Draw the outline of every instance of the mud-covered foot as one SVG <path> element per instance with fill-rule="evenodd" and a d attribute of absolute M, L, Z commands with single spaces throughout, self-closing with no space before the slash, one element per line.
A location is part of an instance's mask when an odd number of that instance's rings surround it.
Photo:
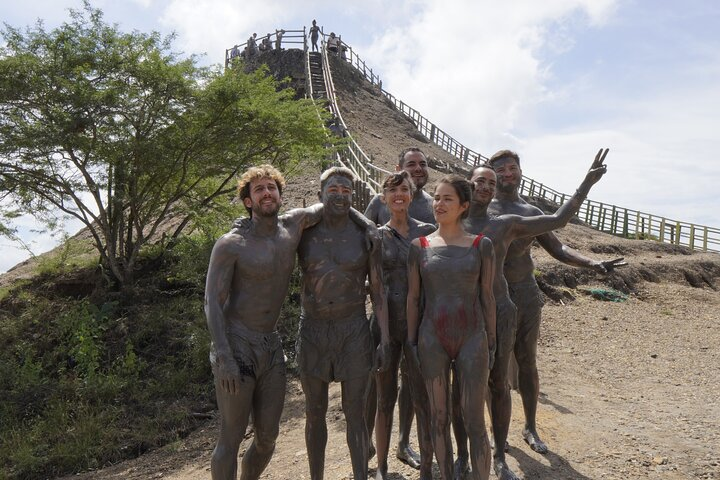
<path fill-rule="evenodd" d="M 494 472 L 498 480 L 520 480 L 520 477 L 514 474 L 507 464 L 504 459 L 493 459 Z"/>
<path fill-rule="evenodd" d="M 368 460 L 372 459 L 376 454 L 376 449 L 372 443 L 369 444 L 368 453 Z"/>
<path fill-rule="evenodd" d="M 468 459 L 464 457 L 458 457 L 454 463 L 453 470 L 453 480 L 463 480 L 469 472 L 470 470 Z"/>
<path fill-rule="evenodd" d="M 420 469 L 420 458 L 419 453 L 415 452 L 409 445 L 404 447 L 398 446 L 396 453 L 396 457 L 402 462 L 415 469 Z"/>
<path fill-rule="evenodd" d="M 522 434 L 525 441 L 530 447 L 534 451 L 541 454 L 544 454 L 548 452 L 548 449 L 546 445 L 539 437 L 538 433 L 525 429 Z"/>
<path fill-rule="evenodd" d="M 419 480 L 433 480 L 432 469 L 433 468 L 428 468 L 426 469 L 421 469 L 420 473 Z"/>

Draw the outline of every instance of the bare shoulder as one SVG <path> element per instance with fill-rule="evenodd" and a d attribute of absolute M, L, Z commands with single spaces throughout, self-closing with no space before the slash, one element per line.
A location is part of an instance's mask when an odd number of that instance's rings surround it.
<path fill-rule="evenodd" d="M 232 230 L 219 238 L 215 243 L 213 250 L 214 254 L 224 253 L 228 253 L 236 251 L 246 243 L 246 237 L 247 231 L 242 228 L 234 226 Z"/>
<path fill-rule="evenodd" d="M 494 253 L 494 248 L 492 240 L 488 237 L 484 235 L 480 242 L 479 248 L 481 253 L 484 255 L 493 255 Z"/>

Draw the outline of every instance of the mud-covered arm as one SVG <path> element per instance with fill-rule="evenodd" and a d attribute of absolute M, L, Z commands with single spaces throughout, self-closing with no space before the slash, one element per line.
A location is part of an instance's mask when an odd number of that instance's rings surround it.
<path fill-rule="evenodd" d="M 390 339 L 389 333 L 387 297 L 383 283 L 382 258 L 382 249 L 381 244 L 370 251 L 369 260 L 369 284 L 370 294 L 381 335 L 381 343 L 389 343 Z"/>
<path fill-rule="evenodd" d="M 369 285 L 370 295 L 378 325 L 380 329 L 381 339 L 376 352 L 375 370 L 382 372 L 388 370 L 390 359 L 390 348 L 389 317 L 386 292 L 383 283 L 382 258 L 382 245 L 380 241 L 374 248 L 370 250 L 369 263 Z"/>
<path fill-rule="evenodd" d="M 482 312 L 484 318 L 489 350 L 493 354 L 496 348 L 496 305 L 493 287 L 496 266 L 494 250 L 493 244 L 489 238 L 485 237 L 480 244 L 481 264 L 480 287 L 480 296 Z"/>
<path fill-rule="evenodd" d="M 285 215 L 290 221 L 298 223 L 302 231 L 313 226 L 320 222 L 322 218 L 323 208 L 324 208 L 322 203 L 317 203 L 308 207 L 302 208 L 298 208 L 288 211 Z"/>
<path fill-rule="evenodd" d="M 600 149 L 582 183 L 574 195 L 567 201 L 552 215 L 543 215 L 528 217 L 509 215 L 500 217 L 511 223 L 510 235 L 514 238 L 539 235 L 565 226 L 580 208 L 592 186 L 600 180 L 607 170 L 606 165 L 603 163 L 609 149 Z"/>
<path fill-rule="evenodd" d="M 381 248 L 382 240 L 376 224 L 354 208 L 351 208 L 349 212 L 349 218 L 359 227 L 365 232 L 366 247 L 371 251 Z"/>
<path fill-rule="evenodd" d="M 587 257 L 570 247 L 562 243 L 558 237 L 552 232 L 548 232 L 537 237 L 538 243 L 555 259 L 569 265 L 577 267 L 591 269 L 599 273 L 608 273 L 619 267 L 626 266 L 627 264 L 622 257 L 615 259 L 603 261 L 597 260 Z"/>
<path fill-rule="evenodd" d="M 222 237 L 217 241 L 212 251 L 207 276 L 205 294 L 205 312 L 208 326 L 216 357 L 216 367 L 222 389 L 232 394 L 239 393 L 240 384 L 239 371 L 226 335 L 225 327 L 226 321 L 223 310 L 231 288 L 234 269 L 234 256 L 232 252 L 232 242 L 230 234 Z"/>
<path fill-rule="evenodd" d="M 422 288 L 419 268 L 420 248 L 414 240 L 409 250 L 407 267 L 408 289 L 406 308 L 408 335 L 407 341 L 411 345 L 417 345 L 418 339 L 418 331 L 420 320 L 419 316 L 420 312 L 421 286 Z"/>

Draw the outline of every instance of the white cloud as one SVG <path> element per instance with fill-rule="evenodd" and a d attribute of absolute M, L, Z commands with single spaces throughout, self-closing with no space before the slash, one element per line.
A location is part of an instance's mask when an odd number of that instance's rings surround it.
<path fill-rule="evenodd" d="M 486 1 L 425 2 L 417 13 L 379 37 L 370 45 L 368 54 L 383 73 L 384 85 L 414 107 L 449 133 L 475 149 L 502 144 L 522 113 L 536 105 L 548 95 L 545 85 L 546 67 L 537 56 L 540 50 L 553 42 L 555 49 L 568 48 L 560 46 L 572 40 L 557 34 L 548 26 L 579 14 L 593 24 L 603 23 L 615 3 L 610 0 L 601 2 L 570 0 L 559 0 L 547 2 L 514 2 L 512 6 Z"/>

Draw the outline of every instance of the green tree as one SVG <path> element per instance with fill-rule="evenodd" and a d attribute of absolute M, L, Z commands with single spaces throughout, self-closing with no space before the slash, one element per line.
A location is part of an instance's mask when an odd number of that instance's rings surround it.
<path fill-rule="evenodd" d="M 183 58 L 170 50 L 173 37 L 162 37 L 157 33 L 123 32 L 103 21 L 102 13 L 86 3 L 82 11 L 70 10 L 70 20 L 52 31 L 46 31 L 41 21 L 25 31 L 6 25 L 2 33 L 5 43 L 0 52 L 0 190 L 20 212 L 28 212 L 50 226 L 63 215 L 77 218 L 89 229 L 103 264 L 120 286 L 131 283 L 141 247 L 162 228 L 174 240 L 198 212 L 212 208 L 215 201 L 233 190 L 236 174 L 254 163 L 269 162 L 284 167 L 303 158 L 321 158 L 325 136 L 312 102 L 294 99 L 294 91 L 280 88 L 265 69 L 246 74 L 241 68 L 225 69 L 199 67 L 195 56 Z M 169 217 L 175 227 L 166 231 Z"/>

